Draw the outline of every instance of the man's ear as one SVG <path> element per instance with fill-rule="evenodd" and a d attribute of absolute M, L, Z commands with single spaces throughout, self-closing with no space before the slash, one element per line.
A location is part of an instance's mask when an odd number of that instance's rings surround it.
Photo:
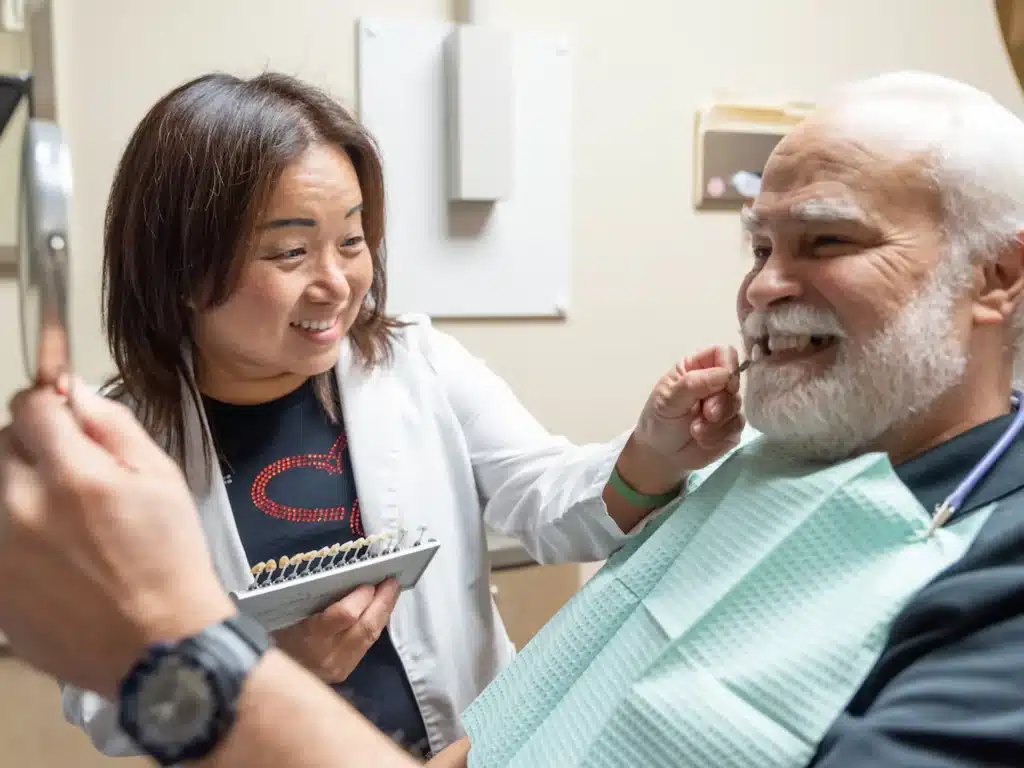
<path fill-rule="evenodd" d="M 1024 297 L 1024 232 L 1022 232 L 992 260 L 982 266 L 982 284 L 974 302 L 973 317 L 975 325 L 1004 324 Z"/>

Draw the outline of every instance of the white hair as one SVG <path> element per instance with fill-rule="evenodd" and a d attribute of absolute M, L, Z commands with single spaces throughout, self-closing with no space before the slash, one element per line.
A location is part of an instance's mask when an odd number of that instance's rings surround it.
<path fill-rule="evenodd" d="M 885 142 L 895 150 L 921 156 L 925 162 L 924 172 L 939 194 L 954 270 L 963 273 L 969 265 L 995 258 L 1024 232 L 1024 121 L 989 94 L 964 83 L 925 72 L 906 71 L 880 75 L 839 88 L 824 105 L 826 113 L 860 140 Z M 1011 325 L 1015 347 L 1014 382 L 1024 382 L 1024 302 L 1016 310 Z"/>

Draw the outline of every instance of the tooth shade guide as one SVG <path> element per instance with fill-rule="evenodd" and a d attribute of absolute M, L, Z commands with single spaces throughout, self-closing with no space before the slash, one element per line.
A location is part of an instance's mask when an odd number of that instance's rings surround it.
<path fill-rule="evenodd" d="M 321 611 L 361 585 L 376 585 L 389 578 L 395 578 L 402 591 L 414 588 L 442 544 L 434 538 L 426 536 L 419 546 L 408 545 L 395 551 L 379 551 L 383 549 L 390 550 L 390 543 L 399 537 L 393 529 L 378 535 L 373 553 L 367 552 L 364 545 L 361 555 L 344 564 L 329 565 L 303 577 L 281 578 L 279 572 L 274 574 L 274 580 L 231 591 L 231 596 L 240 612 L 257 621 L 270 633 L 293 625 Z M 342 545 L 337 545 L 337 553 L 342 554 Z M 346 554 L 351 554 L 351 546 Z"/>
<path fill-rule="evenodd" d="M 372 560 L 376 558 L 400 553 L 404 548 L 417 546 L 425 540 L 426 526 L 417 527 L 417 540 L 413 543 L 407 541 L 408 530 L 402 527 L 342 543 L 337 543 L 320 549 L 259 563 L 251 567 L 251 573 L 256 577 L 254 583 L 249 586 L 251 590 L 278 585 L 308 576 L 313 576 L 335 568 Z"/>

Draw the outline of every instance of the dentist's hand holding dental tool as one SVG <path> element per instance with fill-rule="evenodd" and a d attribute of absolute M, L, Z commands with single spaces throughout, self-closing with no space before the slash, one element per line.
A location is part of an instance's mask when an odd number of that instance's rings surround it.
<path fill-rule="evenodd" d="M 745 422 L 741 411 L 740 368 L 736 349 L 730 346 L 717 346 L 705 349 L 681 360 L 661 378 L 652 391 L 640 415 L 631 440 L 647 454 L 647 462 L 660 466 L 663 476 L 672 480 L 678 488 L 689 472 L 702 468 L 719 458 L 738 444 Z M 621 460 L 618 469 L 624 479 L 629 482 L 631 468 L 622 466 Z M 637 489 L 644 493 L 662 493 L 664 489 Z M 623 459 L 629 454 L 624 450 Z"/>

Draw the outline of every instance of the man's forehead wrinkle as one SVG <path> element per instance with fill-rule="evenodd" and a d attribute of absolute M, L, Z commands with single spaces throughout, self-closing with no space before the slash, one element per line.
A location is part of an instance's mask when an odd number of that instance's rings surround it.
<path fill-rule="evenodd" d="M 813 218 L 817 206 L 835 208 L 838 215 L 843 207 L 851 211 L 864 206 L 858 202 L 860 181 L 857 170 L 848 159 L 826 148 L 810 146 L 800 151 L 786 151 L 777 158 L 779 162 L 765 174 L 761 192 L 755 204 L 754 213 L 763 219 L 784 219 Z M 822 209 L 819 213 L 826 218 Z"/>
<path fill-rule="evenodd" d="M 790 189 L 795 186 L 804 185 L 823 180 L 841 180 L 863 173 L 865 168 L 880 161 L 879 155 L 853 143 L 820 140 L 812 141 L 809 137 L 800 142 L 794 141 L 783 147 L 767 166 L 764 174 L 763 187 Z"/>
<path fill-rule="evenodd" d="M 806 200 L 848 201 L 859 207 L 876 223 L 916 210 L 938 215 L 941 208 L 938 193 L 927 172 L 928 156 L 891 149 L 860 138 L 838 135 L 833 131 L 810 127 L 784 138 L 766 166 L 760 195 L 755 203 L 753 213 L 762 219 L 792 219 L 788 209 L 794 204 Z"/>

